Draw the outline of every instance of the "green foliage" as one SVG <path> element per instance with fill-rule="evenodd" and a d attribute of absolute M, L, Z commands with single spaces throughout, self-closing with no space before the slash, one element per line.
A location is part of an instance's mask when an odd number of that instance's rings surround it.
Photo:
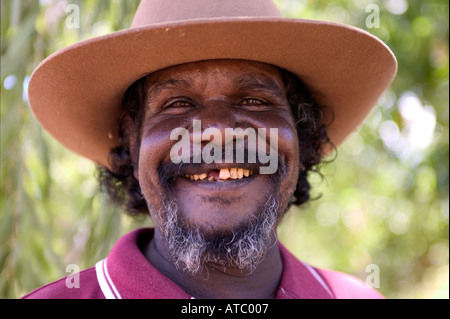
<path fill-rule="evenodd" d="M 391 298 L 448 298 L 448 214 L 449 210 L 448 145 L 448 0 L 323 1 L 275 0 L 286 17 L 330 20 L 360 27 L 385 41 L 397 57 L 399 64 L 398 75 L 390 89 L 379 102 L 363 126 L 340 147 L 336 159 L 322 168 L 324 179 L 312 174 L 313 194 L 322 196 L 301 209 L 292 209 L 283 221 L 279 231 L 279 238 L 295 255 L 315 266 L 335 269 L 353 274 L 364 280 L 369 274 L 365 268 L 373 263 L 380 268 L 380 292 Z M 133 220 L 108 204 L 97 189 L 94 164 L 67 151 L 42 130 L 30 111 L 24 92 L 30 75 L 39 62 L 58 49 L 84 39 L 129 27 L 138 1 L 106 0 L 61 1 L 57 0 L 1 0 L 1 137 L 0 232 L 0 298 L 16 298 L 38 287 L 67 275 L 66 266 L 73 263 L 84 269 L 106 256 L 115 241 L 124 233 L 136 227 L 152 225 L 148 219 Z M 80 7 L 80 28 L 68 27 L 69 12 L 65 11 L 70 2 Z M 368 4 L 375 4 L 379 9 L 379 27 L 369 28 L 366 24 L 370 12 Z"/>

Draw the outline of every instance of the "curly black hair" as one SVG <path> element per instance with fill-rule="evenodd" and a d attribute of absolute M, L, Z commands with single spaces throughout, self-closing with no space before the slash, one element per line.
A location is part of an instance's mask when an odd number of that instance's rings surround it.
<path fill-rule="evenodd" d="M 143 107 L 146 97 L 146 76 L 133 83 L 128 89 L 124 95 L 122 103 L 122 113 L 119 123 L 119 145 L 111 150 L 109 156 L 110 169 L 103 166 L 98 166 L 97 175 L 101 190 L 107 194 L 112 202 L 122 206 L 129 215 L 148 214 L 148 208 L 145 200 L 142 195 L 138 180 L 134 176 L 134 165 L 129 144 L 130 133 L 125 130 L 125 121 L 133 121 L 132 126 L 136 134 L 140 131 L 143 115 Z M 327 125 L 323 123 L 324 111 L 331 111 L 324 106 L 318 105 L 311 95 L 305 84 L 295 75 L 288 71 L 280 69 L 281 74 L 286 90 L 286 96 L 290 105 L 295 120 L 299 144 L 299 156 L 300 170 L 296 188 L 289 205 L 302 205 L 310 200 L 310 185 L 308 181 L 308 175 L 312 172 L 318 173 L 322 162 L 326 145 L 332 146 L 326 130 Z M 133 136 L 140 136 L 139 133 Z"/>

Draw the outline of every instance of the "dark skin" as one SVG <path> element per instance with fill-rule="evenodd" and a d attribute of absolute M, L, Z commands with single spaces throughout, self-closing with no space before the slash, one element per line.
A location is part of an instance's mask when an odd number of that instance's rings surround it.
<path fill-rule="evenodd" d="M 282 263 L 275 235 L 266 256 L 253 272 L 211 264 L 206 265 L 200 273 L 193 275 L 176 267 L 170 260 L 165 240 L 161 232 L 162 220 L 158 212 L 162 210 L 162 201 L 165 195 L 157 171 L 158 165 L 170 161 L 170 149 L 177 142 L 168 139 L 172 130 L 179 127 L 187 128 L 191 133 L 193 120 L 201 120 L 202 130 L 209 127 L 218 128 L 225 137 L 224 128 L 268 128 L 278 128 L 278 155 L 286 162 L 287 172 L 282 177 L 277 188 L 277 196 L 281 204 L 279 216 L 279 221 L 296 186 L 299 170 L 298 143 L 294 120 L 287 100 L 283 83 L 278 69 L 272 66 L 255 62 L 236 60 L 214 60 L 176 66 L 152 74 L 147 78 L 148 97 L 140 137 L 134 135 L 130 144 L 135 163 L 135 175 L 140 183 L 143 194 L 148 204 L 155 227 L 155 235 L 143 253 L 155 267 L 195 298 L 274 298 L 282 275 Z M 200 227 L 205 234 L 228 231 L 251 220 L 260 210 L 262 205 L 273 192 L 275 181 L 273 175 L 256 174 L 251 178 L 223 182 L 207 181 L 193 181 L 182 177 L 176 181 L 173 193 L 186 223 Z M 190 174 L 197 174 L 214 169 L 240 167 L 237 163 L 207 164 L 203 163 Z M 204 137 L 203 143 L 208 142 L 208 137 Z"/>

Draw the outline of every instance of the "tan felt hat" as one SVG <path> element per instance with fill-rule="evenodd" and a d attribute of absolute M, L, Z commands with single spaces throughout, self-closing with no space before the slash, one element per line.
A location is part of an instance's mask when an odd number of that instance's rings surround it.
<path fill-rule="evenodd" d="M 108 151 L 118 143 L 118 121 L 122 96 L 131 83 L 154 71 L 179 64 L 212 59 L 239 59 L 265 62 L 288 70 L 300 77 L 306 84 L 318 102 L 331 108 L 336 116 L 328 129 L 330 138 L 335 145 L 340 144 L 364 119 L 393 80 L 397 70 L 396 59 L 388 47 L 376 37 L 362 30 L 346 25 L 322 21 L 284 18 L 271 0 L 142 0 L 130 28 L 77 43 L 56 52 L 43 61 L 33 73 L 29 85 L 29 102 L 34 113 L 41 125 L 66 147 L 98 163 L 108 166 Z"/>

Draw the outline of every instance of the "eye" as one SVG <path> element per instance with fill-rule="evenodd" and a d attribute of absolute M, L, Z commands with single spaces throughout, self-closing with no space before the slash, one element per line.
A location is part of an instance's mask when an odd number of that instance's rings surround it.
<path fill-rule="evenodd" d="M 256 98 L 247 98 L 241 101 L 241 105 L 248 106 L 254 106 L 267 105 L 267 102 L 263 100 Z"/>
<path fill-rule="evenodd" d="M 188 100 L 184 99 L 174 99 L 176 100 L 171 100 L 166 103 L 164 107 L 165 108 L 183 108 L 190 107 L 194 106 L 194 103 Z"/>
<path fill-rule="evenodd" d="M 193 105 L 189 102 L 185 101 L 178 101 L 170 105 L 173 107 L 187 107 Z"/>

